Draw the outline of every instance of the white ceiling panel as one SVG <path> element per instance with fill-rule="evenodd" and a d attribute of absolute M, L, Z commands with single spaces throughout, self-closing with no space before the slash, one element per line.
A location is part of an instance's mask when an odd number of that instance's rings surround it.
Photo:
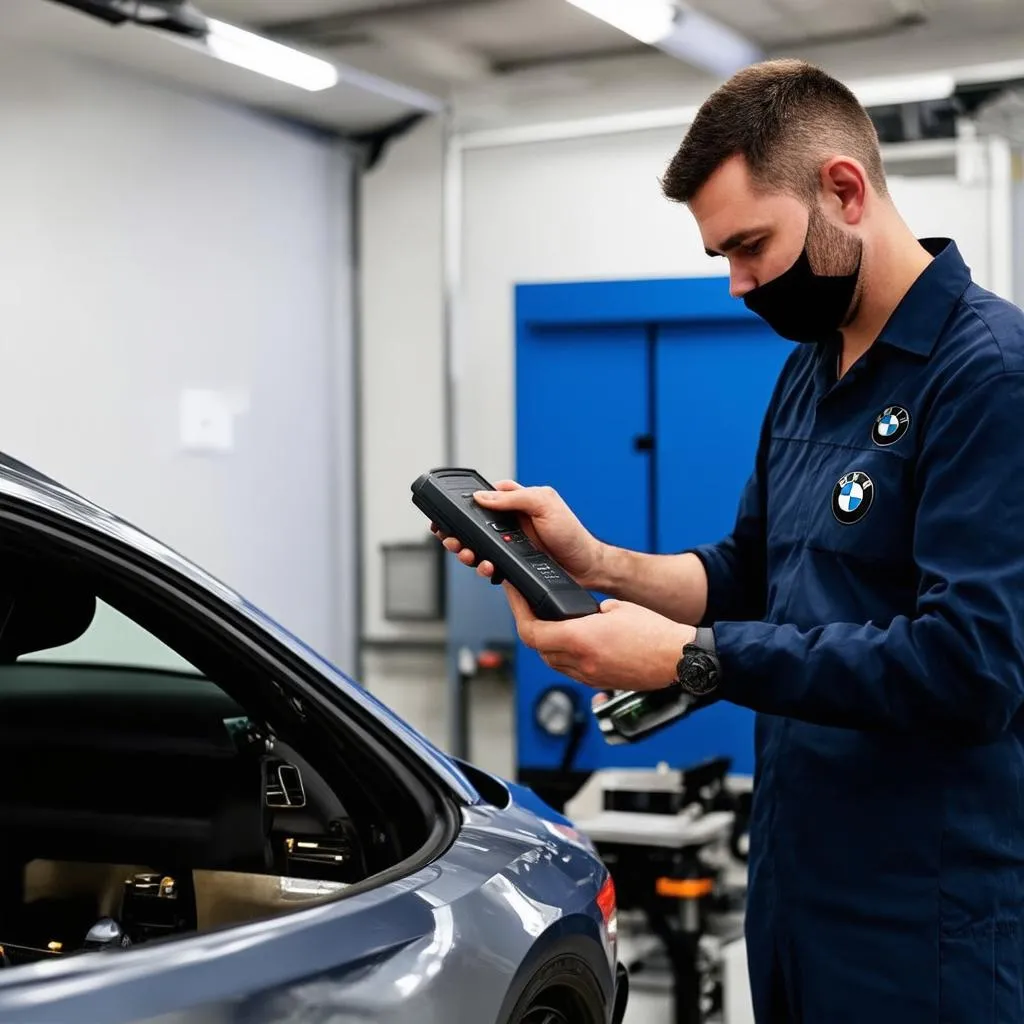
<path fill-rule="evenodd" d="M 489 0 L 483 3 L 457 8 L 445 16 L 434 10 L 409 15 L 426 30 L 442 31 L 446 37 L 491 53 L 537 56 L 547 53 L 569 53 L 592 52 L 638 45 L 631 38 L 563 0 Z"/>
<path fill-rule="evenodd" d="M 319 55 L 433 93 L 501 112 L 507 97 L 537 96 L 551 112 L 577 110 L 593 97 L 614 109 L 678 94 L 680 104 L 714 85 L 700 70 L 662 55 L 563 0 L 190 0 L 209 16 L 257 29 Z M 689 0 L 697 8 L 747 35 L 770 54 L 807 56 L 848 75 L 891 74 L 949 63 L 978 63 L 978 55 L 990 52 L 992 60 L 1024 55 L 1024 0 Z M 128 27 L 115 29 L 47 0 L 1 0 L 0 37 L 82 56 L 343 131 L 385 124 L 412 109 L 344 83 L 322 93 L 306 93 L 193 52 L 150 30 Z"/>
<path fill-rule="evenodd" d="M 207 14 L 228 21 L 233 21 L 240 24 L 266 24 L 350 13 L 372 7 L 380 8 L 406 6 L 414 0 L 193 0 L 193 4 Z"/>

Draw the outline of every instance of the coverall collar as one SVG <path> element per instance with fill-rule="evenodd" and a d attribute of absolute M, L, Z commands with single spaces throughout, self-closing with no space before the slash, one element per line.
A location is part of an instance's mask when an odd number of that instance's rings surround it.
<path fill-rule="evenodd" d="M 918 241 L 934 258 L 913 284 L 892 314 L 876 341 L 925 357 L 929 356 L 949 316 L 971 281 L 970 271 L 953 240 L 946 238 L 923 238 Z"/>

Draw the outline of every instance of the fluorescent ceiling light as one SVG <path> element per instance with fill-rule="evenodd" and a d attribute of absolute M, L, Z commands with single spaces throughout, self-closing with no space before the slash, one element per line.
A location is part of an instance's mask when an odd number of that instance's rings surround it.
<path fill-rule="evenodd" d="M 215 19 L 207 19 L 208 32 L 205 41 L 208 52 L 226 62 L 310 91 L 320 91 L 335 86 L 339 80 L 338 69 L 331 63 Z"/>
<path fill-rule="evenodd" d="M 949 98 L 955 91 L 956 83 L 953 73 L 939 73 L 910 76 L 894 76 L 849 83 L 850 88 L 864 107 L 929 101 Z"/>
<path fill-rule="evenodd" d="M 674 5 L 666 0 L 567 0 L 574 6 L 649 45 L 655 45 L 672 31 L 675 16 Z"/>
<path fill-rule="evenodd" d="M 742 68 L 763 59 L 764 53 L 744 36 L 711 17 L 673 0 L 567 0 L 574 6 L 645 43 L 718 76 L 725 78 Z"/>
<path fill-rule="evenodd" d="M 749 65 L 761 61 L 764 57 L 763 51 L 747 38 L 713 18 L 693 9 L 678 10 L 672 32 L 658 44 L 661 49 L 670 54 L 724 78 Z"/>
<path fill-rule="evenodd" d="M 206 34 L 200 39 L 175 34 L 167 37 L 176 43 L 243 68 L 310 91 L 321 91 L 343 83 L 398 104 L 427 112 L 436 113 L 445 110 L 444 99 L 343 64 L 337 64 L 318 58 L 215 19 L 206 19 Z"/>

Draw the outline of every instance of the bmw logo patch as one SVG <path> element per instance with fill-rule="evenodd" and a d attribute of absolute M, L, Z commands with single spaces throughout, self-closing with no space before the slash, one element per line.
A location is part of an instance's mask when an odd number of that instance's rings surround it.
<path fill-rule="evenodd" d="M 906 433 L 910 424 L 910 414 L 906 409 L 900 406 L 890 406 L 883 410 L 875 420 L 872 430 L 872 439 L 875 444 L 881 446 L 889 446 L 900 440 Z"/>
<path fill-rule="evenodd" d="M 836 484 L 833 490 L 831 503 L 834 516 L 842 525 L 853 525 L 865 517 L 873 504 L 874 486 L 870 477 L 865 472 L 855 471 L 842 477 Z"/>

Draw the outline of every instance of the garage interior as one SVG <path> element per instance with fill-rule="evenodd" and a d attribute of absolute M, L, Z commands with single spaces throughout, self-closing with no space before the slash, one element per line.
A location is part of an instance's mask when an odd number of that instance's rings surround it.
<path fill-rule="evenodd" d="M 1017 0 L 703 0 L 678 5 L 694 28 L 665 45 L 630 34 L 641 4 L 606 21 L 572 0 L 154 0 L 3 0 L 0 35 L 0 115 L 5 203 L 0 243 L 0 333 L 4 358 L 1 446 L 169 543 L 282 623 L 445 750 L 509 779 L 523 779 L 578 820 L 596 820 L 602 801 L 597 772 L 642 772 L 648 781 L 713 761 L 740 802 L 752 783 L 750 720 L 745 714 L 688 722 L 652 741 L 613 750 L 575 706 L 559 707 L 564 681 L 522 656 L 504 594 L 445 556 L 410 497 L 410 483 L 433 466 L 471 466 L 488 478 L 562 486 L 584 521 L 605 517 L 609 532 L 642 550 L 674 551 L 728 531 L 782 349 L 767 343 L 756 360 L 741 357 L 726 325 L 704 324 L 697 347 L 673 346 L 673 326 L 654 311 L 659 281 L 688 286 L 719 274 L 687 212 L 665 203 L 657 182 L 700 102 L 734 70 L 760 59 L 788 55 L 816 63 L 852 86 L 875 120 L 895 201 L 918 236 L 954 237 L 979 285 L 1024 304 L 1024 4 Z M 679 1022 L 672 958 L 642 916 L 624 917 L 623 934 L 636 964 L 626 1024 Z M 732 941 L 694 955 L 719 957 L 716 996 L 705 996 L 702 1022 L 752 1023 L 734 911 Z M 658 352 L 657 368 L 636 369 L 626 340 L 609 355 L 604 321 L 569 320 L 568 308 L 626 308 L 614 323 Z M 236 28 L 320 59 L 272 75 L 232 30 Z M 687 506 L 694 470 L 687 445 L 721 415 L 735 428 L 716 432 L 699 510 Z M 698 364 L 706 393 L 647 406 L 649 396 L 671 386 Z M 202 15 L 224 27 L 219 55 L 189 36 L 190 19 Z M 742 890 L 743 863 L 734 859 L 730 885 Z"/>

